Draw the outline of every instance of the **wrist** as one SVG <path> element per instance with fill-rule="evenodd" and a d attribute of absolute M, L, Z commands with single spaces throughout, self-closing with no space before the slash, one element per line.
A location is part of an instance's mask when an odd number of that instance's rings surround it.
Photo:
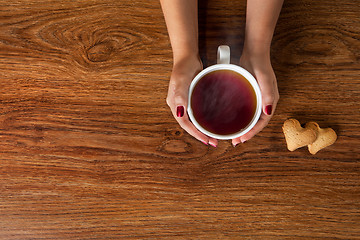
<path fill-rule="evenodd" d="M 186 55 L 184 54 L 177 58 L 174 57 L 173 68 L 172 74 L 178 76 L 185 76 L 186 78 L 190 77 L 191 79 L 195 76 L 193 75 L 196 74 L 202 70 L 203 66 L 200 58 L 198 54 L 190 54 Z"/>
<path fill-rule="evenodd" d="M 173 61 L 174 65 L 175 65 L 184 61 L 200 61 L 198 48 L 197 47 L 193 48 L 189 47 L 185 47 L 183 48 L 173 48 Z"/>
<path fill-rule="evenodd" d="M 266 59 L 270 60 L 270 48 L 271 42 L 266 41 L 262 40 L 252 39 L 245 39 L 243 50 L 243 54 L 245 54 L 253 57 Z"/>
<path fill-rule="evenodd" d="M 270 69 L 272 69 L 270 55 L 270 47 L 265 46 L 259 43 L 260 44 L 256 44 L 255 45 L 253 41 L 252 44 L 244 44 L 244 46 L 242 54 L 240 60 L 240 66 L 242 66 L 246 68 L 244 69 L 251 70 L 253 74 L 257 75 L 260 72 L 266 72 Z"/>

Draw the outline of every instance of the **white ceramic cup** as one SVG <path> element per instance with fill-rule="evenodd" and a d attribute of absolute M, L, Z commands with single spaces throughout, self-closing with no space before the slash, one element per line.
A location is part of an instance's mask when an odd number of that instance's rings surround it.
<path fill-rule="evenodd" d="M 262 111 L 262 100 L 261 93 L 260 89 L 256 80 L 248 71 L 241 67 L 236 65 L 230 64 L 230 50 L 229 46 L 223 45 L 218 47 L 217 58 L 217 64 L 208 67 L 200 72 L 193 80 L 191 84 L 189 89 L 188 108 L 187 110 L 189 118 L 198 130 L 208 136 L 217 139 L 224 139 L 222 140 L 233 139 L 239 137 L 245 134 L 252 129 L 259 119 Z M 198 82 L 202 79 L 202 77 L 209 73 L 218 70 L 224 70 L 233 71 L 237 73 L 242 75 L 251 85 L 255 93 L 256 97 L 256 108 L 255 113 L 251 121 L 246 127 L 235 133 L 227 135 L 221 135 L 210 132 L 204 128 L 198 123 L 193 114 L 193 111 L 191 107 L 191 99 L 194 88 Z"/>

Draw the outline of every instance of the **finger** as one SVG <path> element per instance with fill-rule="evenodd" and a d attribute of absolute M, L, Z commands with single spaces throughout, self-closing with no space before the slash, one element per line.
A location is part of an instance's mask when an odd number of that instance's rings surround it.
<path fill-rule="evenodd" d="M 237 138 L 232 139 L 232 144 L 235 148 L 240 142 L 241 144 L 241 138 L 239 137 Z"/>
<path fill-rule="evenodd" d="M 218 140 L 214 138 L 211 138 L 210 136 L 209 140 L 209 144 L 214 147 L 217 147 L 218 143 Z"/>
<path fill-rule="evenodd" d="M 247 133 L 237 138 L 231 140 L 234 147 L 240 143 L 243 143 L 249 140 L 262 130 L 268 123 L 270 119 L 271 118 L 263 114 L 255 126 Z"/>
<path fill-rule="evenodd" d="M 190 121 L 184 105 L 175 105 L 175 107 L 171 107 L 172 113 L 174 117 L 179 124 L 185 131 L 198 140 L 202 142 L 207 145 L 209 144 L 209 137 L 202 133 L 198 130 L 196 128 Z"/>
<path fill-rule="evenodd" d="M 218 143 L 217 139 L 208 137 L 208 136 L 200 132 L 191 122 L 188 117 L 187 112 L 185 118 L 184 117 L 185 114 L 183 106 L 179 106 L 177 107 L 177 111 L 176 113 L 177 119 L 181 127 L 184 129 L 191 135 L 197 139 L 201 141 L 205 144 L 209 144 L 214 147 L 217 147 Z"/>
<path fill-rule="evenodd" d="M 262 110 L 265 115 L 271 116 L 273 113 L 275 109 L 278 97 L 279 96 L 277 86 L 275 74 L 271 71 L 271 75 L 267 75 L 263 76 L 261 75 L 257 77 L 257 78 L 262 95 Z"/>
<path fill-rule="evenodd" d="M 251 130 L 247 133 L 240 137 L 240 141 L 243 143 L 249 140 L 258 133 L 264 128 L 266 127 L 271 118 L 272 117 L 264 114 L 262 114 L 259 120 Z"/>
<path fill-rule="evenodd" d="M 198 140 L 202 142 L 207 145 L 209 144 L 209 142 L 210 138 L 204 134 L 202 133 L 193 125 L 189 119 L 187 114 L 185 112 L 183 117 L 176 117 L 176 119 L 181 127 L 192 136 Z"/>
<path fill-rule="evenodd" d="M 170 97 L 167 101 L 170 108 L 174 117 L 182 128 L 192 136 L 198 140 L 202 142 L 207 145 L 209 144 L 209 137 L 197 130 L 195 126 L 191 123 L 187 114 L 186 108 L 187 104 L 187 95 L 183 94 L 176 92 L 178 93 L 174 93 L 175 97 L 171 99 Z"/>

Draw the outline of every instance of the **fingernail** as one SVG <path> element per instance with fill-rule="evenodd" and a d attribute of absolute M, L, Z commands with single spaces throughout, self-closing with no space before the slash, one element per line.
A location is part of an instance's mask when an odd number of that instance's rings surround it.
<path fill-rule="evenodd" d="M 268 105 L 265 107 L 265 111 L 267 115 L 271 115 L 272 111 L 272 105 Z"/>
<path fill-rule="evenodd" d="M 177 109 L 177 117 L 183 117 L 184 113 L 184 107 L 182 106 L 178 106 Z"/>
<path fill-rule="evenodd" d="M 217 146 L 214 144 L 213 143 L 209 143 L 210 145 L 216 148 Z"/>
<path fill-rule="evenodd" d="M 248 140 L 245 140 L 241 139 L 241 142 L 244 143 Z"/>
<path fill-rule="evenodd" d="M 202 140 L 200 141 L 202 142 L 206 145 L 208 145 L 208 143 Z"/>
<path fill-rule="evenodd" d="M 235 147 L 239 144 L 237 143 L 232 145 L 234 146 L 232 147 Z"/>

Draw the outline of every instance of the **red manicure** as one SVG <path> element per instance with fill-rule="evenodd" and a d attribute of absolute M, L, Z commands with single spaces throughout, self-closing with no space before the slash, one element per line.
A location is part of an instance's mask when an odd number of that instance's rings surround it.
<path fill-rule="evenodd" d="M 265 111 L 267 115 L 271 115 L 272 111 L 272 105 L 268 105 L 265 107 Z"/>
<path fill-rule="evenodd" d="M 177 109 L 177 117 L 183 117 L 184 113 L 184 107 L 182 106 L 178 106 Z"/>

